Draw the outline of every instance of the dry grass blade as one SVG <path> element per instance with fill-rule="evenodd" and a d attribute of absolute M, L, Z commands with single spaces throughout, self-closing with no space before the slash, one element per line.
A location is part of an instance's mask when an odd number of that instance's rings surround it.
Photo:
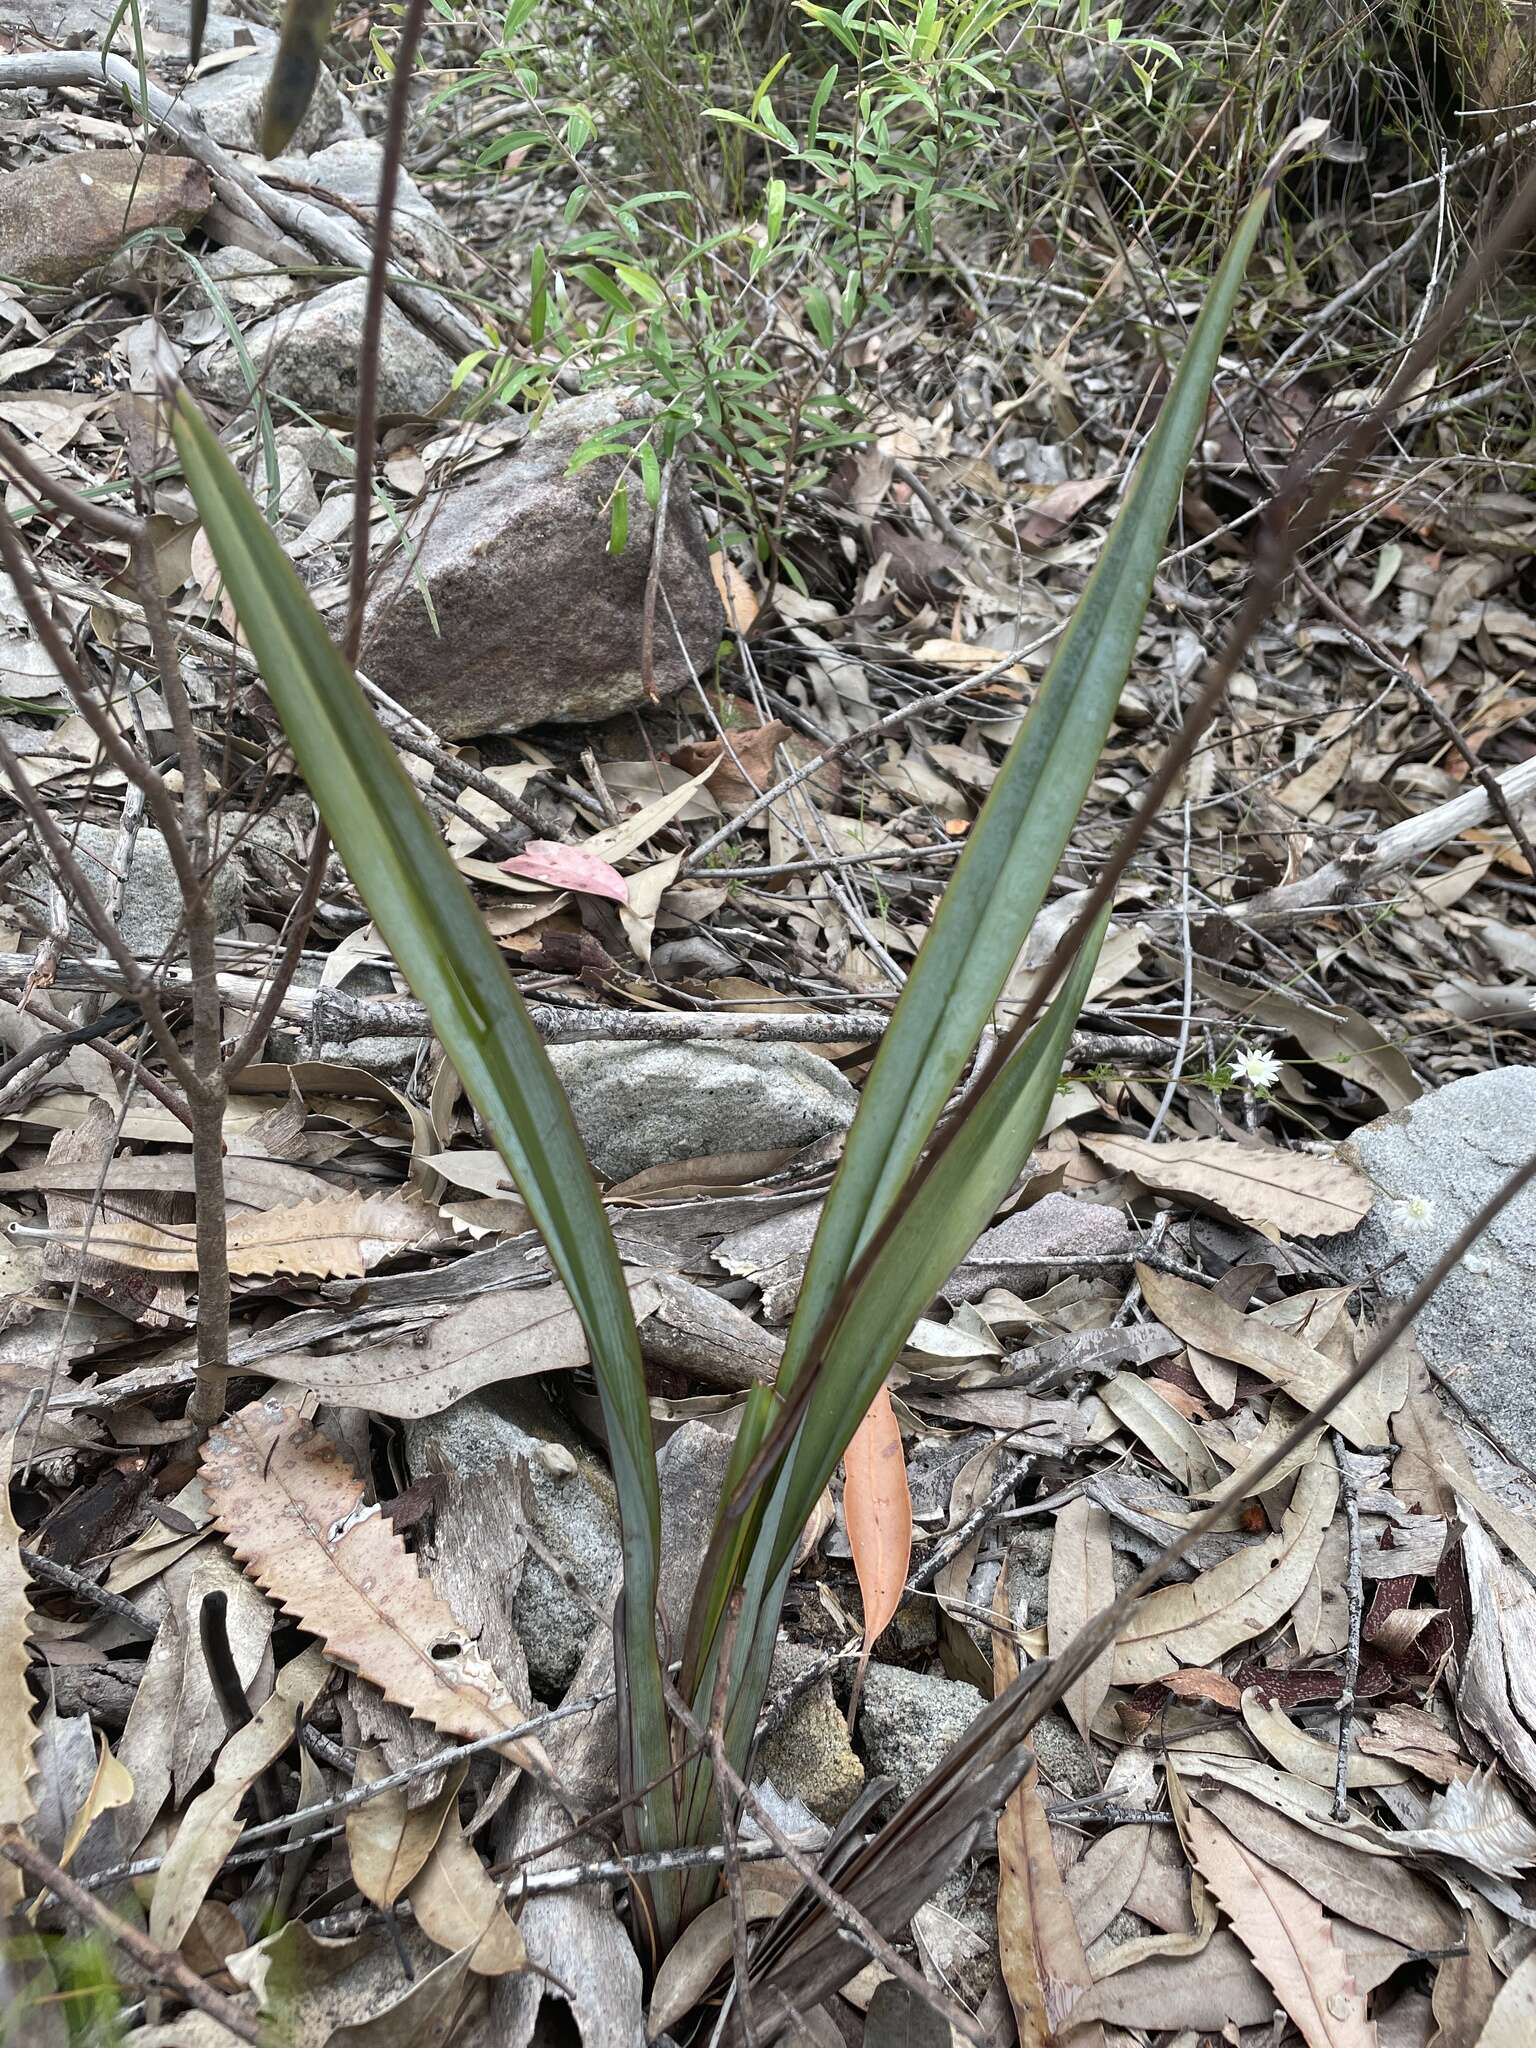
<path fill-rule="evenodd" d="M 216 1523 L 250 1576 L 321 1641 L 332 1660 L 363 1675 L 388 1698 L 444 1732 L 469 1741 L 515 1725 L 526 1715 L 493 1668 L 478 1655 L 461 1624 L 417 1567 L 391 1523 L 363 1502 L 363 1484 L 324 1436 L 292 1406 L 273 1395 L 238 1412 L 210 1436 L 203 1457 L 203 1482 Z M 544 1763 L 535 1744 L 511 1742 L 507 1753 L 524 1765 Z"/>

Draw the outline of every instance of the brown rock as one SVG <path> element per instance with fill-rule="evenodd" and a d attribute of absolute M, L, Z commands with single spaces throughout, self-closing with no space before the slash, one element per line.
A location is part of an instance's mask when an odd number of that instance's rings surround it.
<path fill-rule="evenodd" d="M 636 478 L 630 485 L 628 545 L 617 556 L 608 551 L 611 494 L 619 475 L 619 458 L 603 459 L 567 475 L 571 454 L 602 428 L 641 414 L 645 402 L 632 393 L 592 394 L 555 407 L 516 452 L 492 462 L 426 504 L 411 526 L 414 562 L 403 552 L 388 563 L 366 617 L 360 665 L 366 675 L 447 738 L 519 730 L 539 722 L 598 722 L 643 702 L 641 658 L 645 587 L 651 558 L 653 521 Z M 700 525 L 679 471 L 671 488 L 655 624 L 654 671 L 658 694 L 671 694 L 689 681 L 689 666 L 708 672 L 724 623 Z"/>
<path fill-rule="evenodd" d="M 187 228 L 198 222 L 211 201 L 208 173 L 193 160 L 176 157 L 143 157 L 134 150 L 91 150 L 55 157 L 13 172 L 0 179 L 0 272 L 32 285 L 68 286 L 114 255 L 130 237 L 151 227 Z"/>

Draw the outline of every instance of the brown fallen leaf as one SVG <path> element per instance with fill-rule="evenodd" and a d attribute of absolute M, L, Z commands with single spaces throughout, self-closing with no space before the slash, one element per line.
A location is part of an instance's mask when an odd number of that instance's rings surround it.
<path fill-rule="evenodd" d="M 1153 2032 L 1186 2028 L 1219 2036 L 1229 2024 L 1240 2027 L 1267 2026 L 1274 2017 L 1275 1996 L 1254 1967 L 1241 1943 L 1224 1929 L 1217 1932 L 1198 1954 L 1152 1957 L 1099 1979 L 1076 2007 L 1080 2015 L 1124 2029 Z M 1064 2048 L 1077 2048 L 1076 2037 L 1070 2037 Z"/>
<path fill-rule="evenodd" d="M 323 1644 L 331 1660 L 357 1672 L 417 1718 L 466 1741 L 515 1727 L 527 1713 L 484 1659 L 378 1508 L 363 1505 L 363 1483 L 319 1430 L 274 1394 L 236 1413 L 208 1436 L 202 1459 L 202 1481 L 215 1522 L 249 1576 Z M 548 1769 L 537 1743 L 508 1742 L 507 1753 L 516 1761 Z"/>
<path fill-rule="evenodd" d="M 226 1231 L 230 1272 L 234 1277 L 268 1277 L 284 1274 L 360 1279 L 377 1264 L 442 1236 L 436 1212 L 404 1196 L 343 1196 L 230 1218 Z M 143 1222 L 115 1215 L 103 1219 L 90 1233 L 91 1256 L 151 1273 L 195 1272 L 198 1264 L 195 1225 Z"/>
<path fill-rule="evenodd" d="M 364 1406 L 375 1414 L 416 1420 L 437 1413 L 482 1387 L 534 1374 L 579 1368 L 588 1364 L 589 1352 L 580 1320 L 564 1288 L 552 1281 L 549 1287 L 512 1292 L 486 1292 L 446 1315 L 437 1315 L 398 1332 L 380 1331 L 363 1350 L 319 1352 L 307 1349 L 281 1352 L 262 1360 L 260 1370 L 276 1379 L 311 1390 L 327 1403 Z M 662 1287 L 649 1275 L 635 1275 L 629 1285 L 631 1304 L 637 1323 L 653 1313 L 663 1300 Z"/>
<path fill-rule="evenodd" d="M 672 763 L 692 777 L 718 767 L 710 784 L 711 793 L 728 817 L 745 810 L 779 779 L 774 763 L 776 748 L 790 736 L 790 727 L 775 719 L 761 726 L 728 728 L 723 739 L 684 744 L 673 751 Z"/>
<path fill-rule="evenodd" d="M 1478 2041 L 1478 2048 L 1529 2048 L 1536 2035 L 1536 1954 L 1526 1956 L 1498 1992 Z"/>
<path fill-rule="evenodd" d="M 362 1895 L 381 1908 L 390 1909 L 416 1878 L 434 1850 L 457 1800 L 467 1765 L 462 1764 L 447 1772 L 437 1794 L 415 1807 L 409 1806 L 406 1786 L 398 1786 L 347 1812 L 344 1831 L 353 1879 Z M 354 1782 L 368 1785 L 388 1775 L 389 1767 L 377 1750 L 366 1745 L 357 1749 Z M 456 1949 L 464 1944 L 457 1941 L 443 1945 Z"/>
<path fill-rule="evenodd" d="M 864 1672 L 875 1641 L 896 1614 L 905 1585 L 910 1559 L 913 1528 L 912 1510 L 900 1430 L 886 1385 L 882 1385 L 850 1441 L 844 1456 L 844 1510 L 847 1532 L 863 1604 L 863 1641 L 849 1706 L 850 1726 L 854 1720 Z"/>
<path fill-rule="evenodd" d="M 212 1883 L 240 1833 L 239 1810 L 255 1781 L 293 1742 L 297 1722 L 316 1698 L 327 1677 L 324 1659 L 311 1648 L 289 1662 L 278 1675 L 275 1689 L 258 1712 L 226 1741 L 215 1763 L 213 1782 L 188 1805 L 156 1878 L 150 1909 L 151 1938 L 175 1950 L 194 1921 Z"/>
<path fill-rule="evenodd" d="M 468 1950 L 468 1967 L 478 1975 L 493 1976 L 515 1973 L 527 1967 L 527 1954 L 521 1933 L 507 1911 L 501 1891 L 467 1838 L 455 1815 L 450 1815 L 418 1877 L 410 1887 L 410 1901 L 417 1923 L 436 1945 L 456 1953 Z"/>
<path fill-rule="evenodd" d="M 1137 1601 L 1126 1618 L 1115 1649 L 1114 1677 L 1116 1683 L 1137 1684 L 1160 1677 L 1180 1663 L 1207 1665 L 1281 1621 L 1304 1590 L 1338 1500 L 1339 1474 L 1331 1452 L 1324 1452 L 1303 1467 L 1279 1532 L 1240 1550 L 1193 1581 L 1159 1589 Z"/>
<path fill-rule="evenodd" d="M 1191 1808 L 1186 1819 L 1188 1845 L 1202 1877 L 1243 1943 L 1310 2048 L 1376 2048 L 1376 2032 L 1366 2013 L 1366 2004 L 1333 1937 L 1332 1925 L 1314 1898 L 1300 1884 L 1267 1864 L 1200 1808 Z"/>
<path fill-rule="evenodd" d="M 1336 1784 L 1337 1754 L 1334 1745 L 1308 1735 L 1294 1725 L 1282 1708 L 1263 1696 L 1261 1687 L 1248 1687 L 1240 1698 L 1244 1722 L 1259 1744 L 1284 1769 L 1307 1782 L 1330 1790 Z M 1402 1767 L 1383 1758 L 1353 1754 L 1348 1761 L 1346 1784 L 1350 1790 L 1404 1783 L 1408 1775 Z"/>
<path fill-rule="evenodd" d="M 1331 1916 L 1386 1935 L 1412 1949 L 1431 1951 L 1454 1948 L 1460 1941 L 1461 1915 L 1440 1889 L 1399 1862 L 1354 1839 L 1346 1827 L 1312 1828 L 1236 1787 L 1189 1783 L 1190 1798 L 1255 1855 L 1299 1881 Z"/>
<path fill-rule="evenodd" d="M 1475 1917 L 1470 1911 L 1463 1916 L 1463 1954 L 1447 1956 L 1437 1969 L 1432 1986 L 1432 2010 L 1437 2029 L 1433 2048 L 1477 2048 L 1500 1987 L 1500 1976 L 1492 1962 Z"/>
<path fill-rule="evenodd" d="M 1054 1657 L 1087 1621 L 1112 1602 L 1116 1593 L 1108 1516 L 1102 1508 L 1080 1495 L 1058 1512 L 1055 1521 L 1047 1585 L 1047 1652 Z M 1112 1682 L 1113 1652 L 1108 1650 L 1069 1688 L 1062 1704 L 1085 1741 Z"/>
<path fill-rule="evenodd" d="M 1473 1774 L 1473 1765 L 1464 1757 L 1454 1736 L 1422 1708 L 1407 1702 L 1378 1709 L 1360 1736 L 1359 1747 L 1363 1754 L 1386 1757 L 1443 1786 Z"/>
<path fill-rule="evenodd" d="M 1074 2005 L 1092 1987 L 1092 1975 L 1060 1873 L 1038 1785 L 1038 1766 L 1035 1762 L 1008 1798 L 997 1820 L 999 1879 L 997 1917 L 1001 1971 L 1015 2015 L 1021 2048 L 1054 2048 L 1059 2036 L 1070 2029 L 1072 2048 L 1104 2048 L 1102 2028 L 1094 2021 L 1080 2027 L 1071 2020 Z M 993 1632 L 995 1690 L 1001 1694 L 1019 1675 L 1018 1655 L 1010 1635 L 1005 1573 L 998 1586 L 993 1610 L 1003 1624 Z"/>
<path fill-rule="evenodd" d="M 1137 1270 L 1148 1306 L 1163 1325 L 1190 1345 L 1261 1373 L 1308 1410 L 1320 1405 L 1347 1372 L 1349 1366 L 1335 1362 L 1311 1344 L 1259 1316 L 1245 1315 L 1211 1289 L 1139 1266 Z M 1330 1421 L 1356 1448 L 1375 1448 L 1388 1440 L 1389 1422 L 1369 1383 L 1353 1391 L 1336 1409 Z"/>
<path fill-rule="evenodd" d="M 1275 1244 L 1294 1236 L 1330 1237 L 1354 1228 L 1368 1213 L 1375 1193 L 1366 1177 L 1336 1154 L 1326 1157 L 1212 1138 L 1159 1143 L 1117 1134 L 1083 1135 L 1082 1144 L 1115 1171 L 1127 1173 L 1155 1192 L 1178 1195 L 1199 1207 L 1254 1228 Z"/>

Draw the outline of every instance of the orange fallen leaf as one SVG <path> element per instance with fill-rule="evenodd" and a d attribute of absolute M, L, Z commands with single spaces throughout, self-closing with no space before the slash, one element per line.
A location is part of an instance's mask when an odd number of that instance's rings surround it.
<path fill-rule="evenodd" d="M 876 1639 L 896 1614 L 905 1585 L 911 1553 L 912 1511 L 900 1432 L 887 1388 L 882 1385 L 850 1442 L 844 1456 L 844 1511 L 848 1536 L 863 1603 L 864 1638 L 850 1706 L 850 1721 L 854 1714 L 865 1667 Z"/>

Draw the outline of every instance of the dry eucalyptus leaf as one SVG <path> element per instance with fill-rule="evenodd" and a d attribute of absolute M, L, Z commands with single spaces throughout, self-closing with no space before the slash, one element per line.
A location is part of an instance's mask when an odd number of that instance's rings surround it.
<path fill-rule="evenodd" d="M 432 1311 L 407 1329 L 382 1333 L 365 1348 L 351 1351 L 291 1351 L 262 1360 L 262 1370 L 338 1406 L 364 1406 L 377 1415 L 417 1420 L 439 1412 L 484 1386 L 531 1375 L 586 1366 L 590 1356 L 581 1322 L 563 1286 L 555 1283 L 525 1291 L 486 1292 L 455 1312 Z M 636 1276 L 628 1290 L 637 1323 L 653 1313 L 663 1300 L 660 1284 L 649 1276 Z"/>
<path fill-rule="evenodd" d="M 1336 1783 L 1337 1748 L 1298 1729 L 1279 1705 L 1263 1698 L 1262 1688 L 1250 1686 L 1243 1692 L 1241 1706 L 1244 1722 L 1263 1749 L 1284 1769 L 1310 1783 L 1330 1790 Z M 1352 1754 L 1347 1768 L 1346 1785 L 1350 1789 L 1405 1783 L 1408 1775 L 1401 1767 L 1385 1759 Z"/>
<path fill-rule="evenodd" d="M 1113 1134 L 1084 1136 L 1083 1144 L 1114 1171 L 1129 1173 L 1151 1190 L 1183 1197 L 1198 1206 L 1252 1227 L 1276 1244 L 1288 1236 L 1327 1237 L 1353 1229 L 1369 1211 L 1375 1196 L 1370 1181 L 1336 1154 L 1324 1157 L 1213 1138 L 1155 1143 L 1132 1137 Z"/>
<path fill-rule="evenodd" d="M 1137 1601 L 1126 1618 L 1115 1651 L 1114 1675 L 1116 1683 L 1135 1684 L 1157 1678 L 1181 1663 L 1207 1665 L 1281 1621 L 1304 1591 L 1337 1502 L 1340 1476 L 1331 1454 L 1316 1457 L 1302 1469 L 1279 1532 L 1256 1542 L 1187 1583 L 1161 1588 Z"/>
<path fill-rule="evenodd" d="M 1079 1495 L 1056 1514 L 1047 1583 L 1047 1637 L 1049 1654 L 1056 1657 L 1084 1624 L 1113 1601 L 1116 1591 L 1108 1517 L 1103 1508 Z M 1069 1689 L 1062 1700 L 1065 1710 L 1085 1740 L 1112 1683 L 1113 1651 L 1106 1651 Z"/>
<path fill-rule="evenodd" d="M 456 1952 L 467 1952 L 469 1969 L 479 1975 L 500 1976 L 524 1970 L 528 1959 L 521 1933 L 507 1911 L 499 1886 L 487 1871 L 456 1818 L 451 1817 L 438 1836 L 424 1867 L 410 1888 L 410 1901 L 418 1925 L 438 1946 Z"/>
<path fill-rule="evenodd" d="M 1188 1344 L 1262 1373 L 1305 1408 L 1315 1408 L 1328 1397 L 1350 1368 L 1335 1362 L 1317 1348 L 1262 1317 L 1243 1314 L 1213 1290 L 1138 1265 L 1137 1272 L 1148 1305 L 1161 1323 Z M 1369 1383 L 1355 1389 L 1336 1409 L 1329 1421 L 1357 1448 L 1368 1449 L 1388 1441 L 1390 1419 L 1382 1411 L 1389 1394 L 1377 1399 L 1378 1390 Z"/>
<path fill-rule="evenodd" d="M 360 1892 L 379 1907 L 389 1909 L 420 1874 L 455 1808 L 467 1765 L 461 1764 L 448 1771 L 437 1794 L 416 1807 L 409 1805 L 407 1786 L 396 1786 L 346 1813 L 345 1830 L 351 1872 Z M 357 1749 L 354 1780 L 361 1787 L 388 1776 L 389 1768 L 377 1749 L 366 1745 Z M 461 1940 L 440 1944 L 453 1950 L 463 1945 Z"/>
<path fill-rule="evenodd" d="M 468 1741 L 516 1726 L 524 1714 L 494 1669 L 476 1652 L 459 1623 L 377 1507 L 363 1505 L 363 1483 L 296 1407 L 271 1394 L 237 1413 L 210 1435 L 203 1454 L 203 1482 L 215 1521 L 250 1577 L 322 1642 L 331 1660 L 362 1675 L 389 1699 L 448 1734 Z M 542 1753 L 511 1742 L 507 1753 L 519 1762 Z"/>
<path fill-rule="evenodd" d="M 179 1947 L 240 1832 L 239 1809 L 257 1778 L 286 1750 L 295 1737 L 296 1720 L 312 1705 L 327 1677 L 325 1661 L 314 1649 L 304 1651 L 280 1671 L 274 1691 L 256 1715 L 228 1739 L 215 1762 L 213 1783 L 188 1805 L 156 1879 L 150 1910 L 151 1938 L 173 1950 Z"/>

